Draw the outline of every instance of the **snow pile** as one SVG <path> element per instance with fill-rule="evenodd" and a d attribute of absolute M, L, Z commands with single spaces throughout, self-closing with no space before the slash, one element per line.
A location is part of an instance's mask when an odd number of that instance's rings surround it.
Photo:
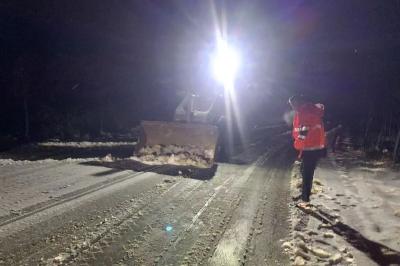
<path fill-rule="evenodd" d="M 101 161 L 106 162 L 113 162 L 114 159 L 111 154 L 108 154 L 102 158 L 101 157 Z"/>
<path fill-rule="evenodd" d="M 0 168 L 1 166 L 16 165 L 22 165 L 20 166 L 33 163 L 32 161 L 26 160 L 21 160 L 5 159 L 0 159 Z"/>
<path fill-rule="evenodd" d="M 129 145 L 134 145 L 137 143 L 135 142 L 92 142 L 88 141 L 76 142 L 56 142 L 50 141 L 48 142 L 44 142 L 38 143 L 38 146 L 47 147 L 64 147 L 85 148 L 106 147 L 122 146 Z"/>
<path fill-rule="evenodd" d="M 53 159 L 33 160 L 34 161 L 28 160 L 22 160 L 4 159 L 0 159 L 0 167 L 7 166 L 14 166 L 33 165 L 51 163 L 60 163 L 58 162 L 67 163 L 80 163 L 84 162 L 97 161 L 101 160 L 101 159 L 94 157 L 92 158 L 68 158 L 59 160 Z"/>
<path fill-rule="evenodd" d="M 330 247 L 320 247 L 326 245 L 321 243 L 328 243 L 327 246 L 332 245 L 325 240 L 327 239 L 319 239 L 319 242 L 312 241 L 313 235 L 312 230 L 304 234 L 299 232 L 295 233 L 295 239 L 291 241 L 285 242 L 282 245 L 282 247 L 287 254 L 288 252 L 291 256 L 292 265 L 296 266 L 309 265 L 356 265 L 353 256 L 346 247 L 339 247 L 335 246 L 334 248 Z"/>
<path fill-rule="evenodd" d="M 206 168 L 210 167 L 213 161 L 214 153 L 213 149 L 204 149 L 200 147 L 192 145 L 190 146 L 166 145 L 155 145 L 153 146 L 148 146 L 144 147 L 137 152 L 136 156 L 132 157 L 132 159 L 146 164 L 155 165 L 161 165 L 168 164 L 172 165 L 189 166 L 193 166 L 201 168 Z"/>

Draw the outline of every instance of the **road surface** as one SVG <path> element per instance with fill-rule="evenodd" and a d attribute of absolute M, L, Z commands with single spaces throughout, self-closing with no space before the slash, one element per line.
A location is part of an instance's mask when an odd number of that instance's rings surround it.
<path fill-rule="evenodd" d="M 44 160 L 9 164 L 1 166 L 0 177 L 1 182 L 0 191 L 0 265 L 7 265 L 167 265 L 289 265 L 289 258 L 281 252 L 280 240 L 289 234 L 288 212 L 290 168 L 291 162 L 287 153 L 274 147 L 260 152 L 256 159 L 246 163 L 219 163 L 216 168 L 204 172 L 187 169 L 179 170 L 168 167 L 156 167 L 137 169 L 127 160 L 108 161 L 94 160 Z"/>

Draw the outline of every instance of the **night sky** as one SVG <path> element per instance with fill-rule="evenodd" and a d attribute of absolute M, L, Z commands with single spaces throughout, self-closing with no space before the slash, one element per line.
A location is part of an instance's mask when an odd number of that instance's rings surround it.
<path fill-rule="evenodd" d="M 190 87 L 196 90 L 219 90 L 210 76 L 207 63 L 208 55 L 214 46 L 216 25 L 223 28 L 228 40 L 240 49 L 242 64 L 237 82 L 238 106 L 248 125 L 280 123 L 287 106 L 287 98 L 294 93 L 302 93 L 326 105 L 327 119 L 333 123 L 343 123 L 357 129 L 363 128 L 371 117 L 396 117 L 400 109 L 400 74 L 400 1 L 283 1 L 210 1 L 206 0 L 156 1 L 38 1 L 32 1 L 1 1 L 0 6 L 0 39 L 0 78 L 1 92 L 0 135 L 22 137 L 25 131 L 26 113 L 29 118 L 29 134 L 31 139 L 64 138 L 87 135 L 94 136 L 101 130 L 108 132 L 128 132 L 144 119 L 170 120 L 183 92 Z"/>

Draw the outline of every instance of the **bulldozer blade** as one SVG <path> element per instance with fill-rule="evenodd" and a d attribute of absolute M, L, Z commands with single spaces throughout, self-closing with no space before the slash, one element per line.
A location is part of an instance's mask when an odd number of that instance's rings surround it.
<path fill-rule="evenodd" d="M 142 121 L 141 126 L 141 131 L 136 149 L 137 153 L 142 147 L 149 147 L 157 145 L 167 146 L 170 145 L 174 145 L 183 147 L 187 146 L 207 150 L 211 156 L 210 160 L 213 164 L 218 138 L 218 129 L 216 126 L 207 124 L 185 123 L 175 122 L 149 121 Z"/>

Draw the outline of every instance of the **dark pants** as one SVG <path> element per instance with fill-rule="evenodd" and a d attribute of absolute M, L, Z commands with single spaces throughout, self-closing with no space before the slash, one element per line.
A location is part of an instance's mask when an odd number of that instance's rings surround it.
<path fill-rule="evenodd" d="M 302 178 L 302 200 L 306 202 L 309 202 L 311 193 L 313 180 L 314 172 L 316 168 L 318 160 L 320 159 L 322 155 L 322 151 L 320 150 L 316 150 L 314 151 L 303 151 L 302 154 L 301 172 Z"/>

